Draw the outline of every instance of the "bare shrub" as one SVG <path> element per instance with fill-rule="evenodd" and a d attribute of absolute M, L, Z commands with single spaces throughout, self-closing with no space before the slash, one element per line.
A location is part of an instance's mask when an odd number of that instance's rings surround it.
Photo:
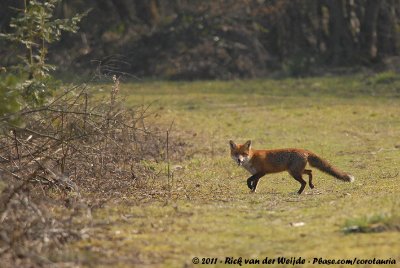
<path fill-rule="evenodd" d="M 166 140 L 164 131 L 146 125 L 145 120 L 149 113 L 147 107 L 138 107 L 134 109 L 125 109 L 118 98 L 120 89 L 118 77 L 114 76 L 110 93 L 103 98 L 96 94 L 85 84 L 67 89 L 45 106 L 22 110 L 17 113 L 3 117 L 1 121 L 3 133 L 0 138 L 0 188 L 2 192 L 0 198 L 0 256 L 10 263 L 19 264 L 24 262 L 40 264 L 46 263 L 42 253 L 51 248 L 59 248 L 66 242 L 84 237 L 90 224 L 91 210 L 111 199 L 120 199 L 126 196 L 136 196 L 163 195 L 162 191 L 151 190 L 152 183 L 160 177 L 155 169 L 148 165 L 143 164 L 143 161 L 163 161 L 165 157 Z M 169 145 L 169 151 L 181 150 L 182 146 Z M 9 123 L 12 121 L 23 122 L 23 126 Z"/>

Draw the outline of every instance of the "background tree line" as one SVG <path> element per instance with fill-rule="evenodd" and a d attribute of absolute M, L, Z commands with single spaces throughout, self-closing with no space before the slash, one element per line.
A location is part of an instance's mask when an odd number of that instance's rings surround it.
<path fill-rule="evenodd" d="M 89 14 L 82 20 L 80 35 L 63 34 L 62 41 L 50 47 L 49 58 L 51 62 L 61 66 L 62 71 L 78 71 L 87 70 L 89 65 L 96 66 L 103 72 L 125 72 L 139 76 L 149 76 L 176 79 L 200 79 L 254 77 L 266 75 L 276 71 L 283 71 L 290 75 L 300 75 L 323 69 L 335 67 L 374 66 L 398 54 L 399 48 L 399 22 L 400 0 L 201 0 L 86 0 L 64 0 L 57 8 L 56 13 L 58 18 L 67 18 L 90 9 Z M 13 30 L 9 26 L 11 18 L 16 14 L 23 4 L 23 0 L 2 0 L 0 4 L 0 30 L 7 33 Z M 15 64 L 18 48 L 2 40 L 0 44 L 0 64 L 5 67 Z"/>

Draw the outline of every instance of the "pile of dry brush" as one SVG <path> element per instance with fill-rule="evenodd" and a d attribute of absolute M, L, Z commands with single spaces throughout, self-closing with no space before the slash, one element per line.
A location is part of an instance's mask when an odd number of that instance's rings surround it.
<path fill-rule="evenodd" d="M 75 86 L 66 90 L 43 107 L 24 109 L 15 114 L 1 118 L 0 151 L 0 257 L 4 262 L 20 265 L 35 263 L 39 265 L 50 261 L 43 258 L 43 253 L 50 249 L 57 249 L 67 242 L 87 236 L 91 220 L 91 211 L 109 199 L 132 195 L 149 195 L 149 183 L 162 177 L 156 171 L 142 164 L 143 160 L 161 161 L 165 159 L 167 145 L 171 154 L 180 150 L 183 146 L 166 143 L 166 131 L 146 126 L 145 119 L 149 112 L 143 106 L 125 110 L 117 97 L 120 89 L 118 79 L 114 76 L 110 92 L 103 100 L 97 95 L 92 96 L 90 88 L 86 85 Z M 20 125 L 8 123 L 18 121 Z"/>

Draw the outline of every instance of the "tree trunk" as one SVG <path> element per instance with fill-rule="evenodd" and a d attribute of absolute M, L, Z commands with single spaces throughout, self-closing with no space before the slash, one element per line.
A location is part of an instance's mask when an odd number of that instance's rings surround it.
<path fill-rule="evenodd" d="M 396 15 L 396 9 L 398 6 L 399 0 L 386 0 L 384 5 L 381 6 L 380 11 L 378 16 L 377 37 L 378 55 L 396 55 L 398 51 L 397 50 L 398 44 L 397 29 L 398 21 Z"/>
<path fill-rule="evenodd" d="M 330 32 L 330 40 L 329 44 L 331 51 L 331 60 L 333 65 L 339 65 L 345 63 L 349 63 L 348 61 L 353 57 L 354 49 L 354 43 L 350 31 L 349 27 L 349 23 L 346 18 L 346 12 L 344 4 L 344 0 L 337 0 L 333 1 L 327 0 L 325 3 L 329 10 Z"/>
<path fill-rule="evenodd" d="M 159 12 L 159 8 L 158 1 L 156 0 L 134 0 L 137 13 L 137 17 L 147 24 L 147 25 L 152 26 L 156 25 L 159 21 L 159 16 L 160 18 Z"/>
<path fill-rule="evenodd" d="M 129 8 L 130 2 L 131 1 L 119 0 L 112 0 L 112 2 L 118 13 L 122 21 L 129 24 L 130 23 L 134 21 L 134 17 L 133 16 L 130 12 L 131 9 Z"/>
<path fill-rule="evenodd" d="M 361 24 L 360 31 L 360 48 L 361 56 L 366 59 L 367 62 L 376 60 L 378 55 L 378 51 L 377 40 L 378 42 L 377 33 L 377 26 L 379 10 L 382 2 L 381 0 L 366 0 L 364 8 L 364 16 Z"/>

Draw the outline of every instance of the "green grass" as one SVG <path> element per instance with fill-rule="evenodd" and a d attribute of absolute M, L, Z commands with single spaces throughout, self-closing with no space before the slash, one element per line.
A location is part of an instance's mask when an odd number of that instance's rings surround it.
<path fill-rule="evenodd" d="M 354 233 L 359 232 L 363 233 L 376 232 L 382 232 L 390 230 L 400 231 L 400 216 L 396 214 L 375 214 L 370 216 L 366 216 L 359 218 L 351 219 L 347 220 L 345 224 L 344 231 L 348 233 Z"/>
<path fill-rule="evenodd" d="M 187 82 L 150 82 L 126 84 L 121 88 L 129 106 L 151 103 L 152 114 L 148 120 L 168 128 L 173 120 L 172 139 L 182 139 L 187 145 L 186 154 L 171 164 L 183 166 L 174 175 L 168 197 L 139 201 L 134 197 L 126 202 L 111 203 L 93 213 L 94 224 L 89 238 L 70 245 L 67 254 L 53 258 L 64 261 L 78 260 L 83 265 L 165 267 L 193 267 L 192 258 L 218 258 L 217 264 L 205 266 L 228 267 L 219 262 L 227 257 L 258 258 L 301 257 L 311 261 L 315 258 L 393 258 L 400 262 L 400 232 L 390 228 L 378 233 L 347 233 L 343 231 L 346 226 L 355 225 L 370 215 L 390 215 L 399 207 L 400 119 L 400 81 L 392 75 L 383 74 L 375 79 L 363 75 L 302 79 Z M 296 147 L 308 149 L 327 159 L 337 167 L 354 175 L 356 179 L 354 184 L 344 183 L 315 170 L 314 190 L 307 188 L 301 196 L 295 195 L 300 185 L 285 173 L 269 175 L 261 179 L 257 194 L 250 194 L 246 184 L 247 172 L 234 164 L 229 155 L 228 139 L 241 142 L 251 138 L 254 148 L 273 148 Z M 154 192 L 166 185 L 165 175 L 154 186 Z M 290 223 L 304 222 L 303 226 L 295 227 Z M 314 266 L 307 263 L 303 267 Z"/>

